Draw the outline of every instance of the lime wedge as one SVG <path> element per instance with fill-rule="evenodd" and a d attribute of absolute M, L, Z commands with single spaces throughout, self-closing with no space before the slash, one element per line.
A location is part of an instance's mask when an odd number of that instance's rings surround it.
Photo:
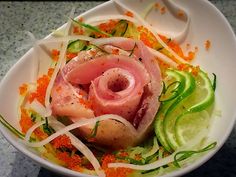
<path fill-rule="evenodd" d="M 175 133 L 177 141 L 179 145 L 184 145 L 188 140 L 193 139 L 196 134 L 196 132 L 198 132 L 207 127 L 209 123 L 209 115 L 206 114 L 210 111 L 206 111 L 208 107 L 214 103 L 214 90 L 212 86 L 211 82 L 207 74 L 202 71 L 200 71 L 196 78 L 195 78 L 197 86 L 193 93 L 188 97 L 188 99 L 183 102 L 183 106 L 187 109 L 186 110 L 176 118 L 175 127 Z"/>

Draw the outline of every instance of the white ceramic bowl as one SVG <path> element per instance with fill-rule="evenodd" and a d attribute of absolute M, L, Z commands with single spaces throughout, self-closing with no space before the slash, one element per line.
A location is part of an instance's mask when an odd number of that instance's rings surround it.
<path fill-rule="evenodd" d="M 216 117 L 209 135 L 210 139 L 217 142 L 217 148 L 205 155 L 189 166 L 165 175 L 168 176 L 177 176 L 182 175 L 200 166 L 213 156 L 221 147 L 224 143 L 229 135 L 234 125 L 236 114 L 235 108 L 236 102 L 236 96 L 235 92 L 236 84 L 235 80 L 236 72 L 235 67 L 236 69 L 236 40 L 232 29 L 225 18 L 212 4 L 205 0 L 182 0 L 180 1 L 176 1 L 178 4 L 189 12 L 191 19 L 190 29 L 184 44 L 188 43 L 199 47 L 199 51 L 194 62 L 210 73 L 215 73 L 217 77 L 216 104 L 218 109 L 222 110 L 222 116 L 219 118 Z M 5 100 L 0 102 L 0 112 L 8 122 L 18 129 L 20 129 L 17 117 L 18 88 L 22 83 L 31 81 L 33 79 L 32 74 L 35 68 L 35 61 L 32 60 L 32 50 L 30 50 L 11 68 L 2 81 L 0 87 L 0 100 Z M 18 142 L 15 136 L 1 125 L 0 124 L 0 129 L 5 138 L 16 148 L 23 153 L 43 166 L 60 174 L 71 176 L 90 176 L 75 172 L 54 164 L 42 158 L 34 151 Z M 116 14 L 118 12 L 113 2 L 109 1 L 88 11 L 82 15 L 85 19 L 96 15 L 97 14 L 103 15 Z M 148 0 L 142 2 L 131 0 L 120 0 L 135 11 L 140 12 L 146 4 L 154 1 Z M 166 30 L 165 22 L 170 25 L 163 15 L 159 22 L 152 14 L 148 19 L 149 23 L 161 25 L 159 29 Z M 209 51 L 204 50 L 204 42 L 208 39 L 211 41 L 212 45 Z M 176 26 L 172 26 L 174 30 Z"/>

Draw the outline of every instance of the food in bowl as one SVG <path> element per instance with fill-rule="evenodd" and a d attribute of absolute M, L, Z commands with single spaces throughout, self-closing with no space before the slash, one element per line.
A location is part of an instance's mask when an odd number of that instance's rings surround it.
<path fill-rule="evenodd" d="M 38 41 L 38 47 L 42 44 L 46 45 L 55 42 L 62 44 L 50 49 L 51 58 L 48 67 L 43 67 L 47 72 L 40 71 L 35 83 L 23 83 L 19 88 L 20 103 L 19 108 L 20 123 L 22 132 L 17 131 L 1 117 L 1 122 L 22 139 L 25 145 L 36 148 L 42 156 L 55 163 L 76 171 L 88 174 L 95 174 L 99 176 L 144 176 L 161 175 L 186 165 L 193 160 L 192 155 L 201 154 L 215 147 L 217 142 L 207 142 L 206 136 L 211 125 L 211 116 L 214 106 L 214 102 L 216 82 L 216 75 L 213 74 L 212 81 L 209 74 L 202 70 L 201 66 L 195 66 L 190 63 L 197 51 L 191 51 L 185 55 L 177 40 L 173 40 L 167 36 L 160 35 L 135 12 L 118 3 L 122 7 L 126 10 L 125 15 L 104 18 L 90 19 L 90 23 L 79 19 L 70 19 L 61 36 Z M 182 11 L 183 15 L 188 15 Z"/>

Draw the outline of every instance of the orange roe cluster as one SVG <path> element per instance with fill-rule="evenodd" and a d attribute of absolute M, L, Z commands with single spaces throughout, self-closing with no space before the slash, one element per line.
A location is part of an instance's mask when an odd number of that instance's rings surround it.
<path fill-rule="evenodd" d="M 56 49 L 52 49 L 51 53 L 51 57 L 53 61 L 58 61 L 60 53 L 60 51 Z"/>
<path fill-rule="evenodd" d="M 46 93 L 47 88 L 50 81 L 50 79 L 54 70 L 53 68 L 49 68 L 47 75 L 42 75 L 42 76 L 38 78 L 37 83 L 37 87 L 36 91 L 31 93 L 29 96 L 29 102 L 31 103 L 35 99 L 40 102 L 40 103 L 44 105 Z"/>
<path fill-rule="evenodd" d="M 132 12 L 128 11 L 124 13 L 126 14 L 125 15 L 130 17 L 134 17 L 134 14 Z"/>
<path fill-rule="evenodd" d="M 177 45 L 177 43 L 173 41 L 171 41 L 167 42 L 169 43 L 165 42 L 169 40 L 164 36 L 159 35 L 161 36 L 160 37 L 173 51 L 178 55 L 185 60 L 189 62 L 193 60 L 195 57 L 196 51 L 198 50 L 194 51 L 189 51 L 187 56 L 184 55 L 183 51 L 179 45 L 178 43 Z"/>
<path fill-rule="evenodd" d="M 119 49 L 112 49 L 112 54 L 115 55 L 119 55 Z"/>
<path fill-rule="evenodd" d="M 110 34 L 114 31 L 113 30 L 117 24 L 119 22 L 116 20 L 109 20 L 108 22 L 102 23 L 98 25 L 98 27 L 100 30 Z M 103 38 L 108 37 L 106 34 L 102 34 L 98 32 L 94 32 L 95 36 L 99 38 Z"/>
<path fill-rule="evenodd" d="M 60 135 L 60 136 L 54 139 L 51 143 L 52 144 L 54 148 L 59 149 L 57 148 L 62 148 L 64 147 L 69 149 L 73 149 L 74 147 L 71 143 L 71 141 L 69 137 L 65 135 Z"/>
<path fill-rule="evenodd" d="M 155 37 L 148 29 L 143 26 L 138 26 L 137 29 L 140 34 L 140 39 L 143 43 L 149 47 L 154 48 L 157 43 L 157 41 Z"/>
<path fill-rule="evenodd" d="M 211 44 L 210 40 L 206 40 L 205 43 L 205 48 L 208 52 L 209 48 L 210 50 Z"/>
<path fill-rule="evenodd" d="M 78 26 L 73 26 L 72 31 L 73 29 L 73 33 L 79 35 L 83 35 L 84 33 L 84 31 L 82 27 Z M 83 22 L 84 20 L 82 17 L 78 19 L 79 22 Z"/>
<path fill-rule="evenodd" d="M 78 55 L 77 53 L 73 53 L 67 52 L 66 56 L 67 60 L 68 61 L 72 59 Z"/>
<path fill-rule="evenodd" d="M 80 156 L 76 154 L 72 155 L 70 155 L 66 152 L 58 152 L 57 154 L 57 158 L 65 163 L 67 168 L 72 169 L 78 171 L 80 171 L 81 163 L 82 165 L 82 160 Z"/>
<path fill-rule="evenodd" d="M 38 128 L 34 130 L 34 133 L 36 137 L 40 140 L 46 139 L 48 136 L 44 131 L 39 128 Z"/>
<path fill-rule="evenodd" d="M 26 109 L 22 108 L 21 109 L 21 115 L 20 122 L 19 122 L 23 133 L 26 133 L 33 125 L 34 124 L 29 114 Z"/>
<path fill-rule="evenodd" d="M 22 84 L 19 88 L 19 94 L 21 95 L 25 95 L 28 89 L 28 85 L 24 83 L 25 84 Z"/>
<path fill-rule="evenodd" d="M 120 168 L 108 168 L 108 164 L 111 163 L 117 162 L 116 161 L 116 159 L 114 155 L 112 154 L 107 154 L 102 157 L 102 169 L 105 171 L 106 177 L 126 177 L 131 173 L 134 171 L 131 169 L 125 168 L 121 167 L 123 168 L 118 167 Z"/>
<path fill-rule="evenodd" d="M 91 109 L 92 107 L 92 101 L 86 99 L 80 98 L 79 97 L 79 101 L 83 106 L 84 104 L 85 108 Z"/>
<path fill-rule="evenodd" d="M 177 66 L 177 70 L 178 69 L 182 71 L 187 71 L 191 73 L 195 76 L 197 76 L 200 70 L 200 67 L 198 66 L 194 66 L 187 64 L 180 64 Z"/>
<path fill-rule="evenodd" d="M 162 4 L 156 3 L 154 5 L 155 10 L 159 10 L 161 14 L 165 14 L 166 12 L 166 7 L 161 5 Z"/>

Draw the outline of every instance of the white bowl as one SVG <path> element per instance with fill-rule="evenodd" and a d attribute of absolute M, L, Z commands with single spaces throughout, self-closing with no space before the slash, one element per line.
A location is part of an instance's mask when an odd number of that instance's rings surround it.
<path fill-rule="evenodd" d="M 236 84 L 235 80 L 236 72 L 235 67 L 236 69 L 236 40 L 232 29 L 225 18 L 212 4 L 205 0 L 181 0 L 183 1 L 175 1 L 190 13 L 191 19 L 190 29 L 184 44 L 189 43 L 194 46 L 199 46 L 199 51 L 194 62 L 210 73 L 215 73 L 217 77 L 216 104 L 218 109 L 222 110 L 222 116 L 219 118 L 215 118 L 209 135 L 210 139 L 217 142 L 217 146 L 215 149 L 199 159 L 189 166 L 165 175 L 166 176 L 178 176 L 187 173 L 203 164 L 215 154 L 222 146 L 228 137 L 234 125 L 236 114 L 235 108 L 236 102 L 236 96 L 235 92 Z M 30 50 L 11 68 L 2 81 L 0 87 L 0 100 L 5 100 L 0 102 L 0 112 L 8 122 L 18 129 L 21 130 L 17 119 L 18 88 L 22 83 L 31 81 L 33 78 L 32 74 L 35 68 L 35 62 L 32 58 L 32 50 Z M 60 174 L 71 176 L 89 176 L 65 168 L 52 163 L 42 158 L 34 151 L 18 142 L 15 136 L 1 125 L 0 124 L 0 129 L 5 138 L 16 148 L 20 151 L 46 168 L 54 171 Z M 109 1 L 92 9 L 81 15 L 85 18 L 93 17 L 97 14 L 103 15 L 116 14 L 118 13 L 116 7 L 112 1 Z M 120 0 L 132 9 L 138 12 L 142 10 L 145 5 L 155 1 L 153 0 L 147 0 L 142 2 L 131 0 Z M 204 42 L 208 39 L 212 42 L 212 46 L 208 52 L 204 48 Z M 149 22 L 154 24 L 158 22 L 152 14 L 148 19 Z M 163 20 L 158 24 L 165 25 L 163 22 L 168 22 L 167 20 Z M 160 26 L 160 29 L 165 30 L 166 26 Z"/>

